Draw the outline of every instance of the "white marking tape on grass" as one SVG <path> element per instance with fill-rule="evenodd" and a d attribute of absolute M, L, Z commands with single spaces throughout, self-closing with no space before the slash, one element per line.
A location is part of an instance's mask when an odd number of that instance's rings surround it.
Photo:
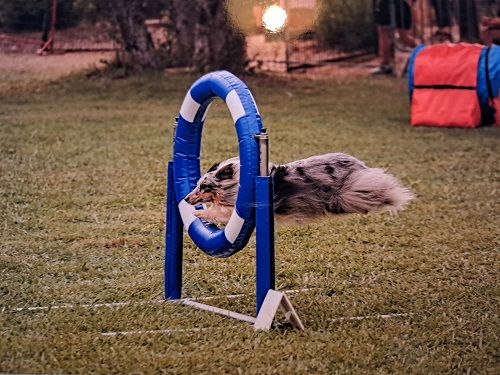
<path fill-rule="evenodd" d="M 205 296 L 194 298 L 187 298 L 176 300 L 166 300 L 162 299 L 146 301 L 138 301 L 136 302 L 132 301 L 116 302 L 106 303 L 84 304 L 66 304 L 46 306 L 19 307 L 11 309 L 11 312 L 27 312 L 44 311 L 62 309 L 89 308 L 118 308 L 132 305 L 148 305 L 159 304 L 167 302 L 179 302 L 183 303 L 183 301 L 205 301 L 224 298 L 229 299 L 236 299 L 251 295 L 249 294 L 235 294 L 231 295 L 211 296 Z M 303 288 L 299 289 L 285 290 L 284 292 L 288 294 L 292 294 L 317 290 L 321 290 L 321 288 Z"/>
<path fill-rule="evenodd" d="M 412 313 L 394 313 L 390 314 L 378 314 L 362 316 L 348 317 L 342 317 L 329 319 L 327 320 L 333 322 L 352 321 L 357 321 L 371 319 L 387 319 L 399 317 L 407 317 L 413 315 Z"/>
<path fill-rule="evenodd" d="M 215 330 L 237 328 L 242 326 L 240 325 L 232 325 L 234 326 L 216 327 L 187 328 L 152 330 L 123 331 L 119 332 L 107 332 L 100 334 L 103 336 L 111 336 L 111 337 L 123 335 L 123 336 L 134 335 L 157 334 L 171 334 L 180 333 L 201 332 Z M 358 321 L 372 319 L 387 319 L 401 317 L 408 317 L 414 315 L 411 313 L 394 313 L 390 314 L 378 314 L 362 316 L 348 317 L 342 317 L 329 319 L 327 320 L 333 322 L 354 321 Z M 223 309 L 215 308 L 211 306 L 200 304 L 194 305 L 190 303 L 183 303 L 200 309 L 209 311 L 236 319 L 246 321 L 247 323 L 254 324 L 255 318 Z M 238 315 L 244 317 L 245 319 L 241 319 Z M 216 310 L 214 309 L 221 310 L 221 312 L 214 311 Z M 207 310 L 203 307 L 208 307 Z M 231 315 L 225 313 L 229 312 Z M 204 305 L 201 307 L 198 305 Z M 248 318 L 248 320 L 244 320 Z"/>
<path fill-rule="evenodd" d="M 45 306 L 21 307 L 11 309 L 12 312 L 35 311 L 44 311 L 62 309 L 87 308 L 100 308 L 104 307 L 113 308 L 121 307 L 131 305 L 142 305 L 157 304 L 165 302 L 165 300 L 151 300 L 153 301 L 123 302 L 102 303 L 90 304 L 68 304 Z"/>
<path fill-rule="evenodd" d="M 134 335 L 157 334 L 170 334 L 181 333 L 202 332 L 216 330 L 224 330 L 242 327 L 239 325 L 232 325 L 234 326 L 214 327 L 186 328 L 178 328 L 154 330 L 144 330 L 130 331 L 106 332 L 101 334 L 101 336 L 105 336 L 109 337 Z"/>

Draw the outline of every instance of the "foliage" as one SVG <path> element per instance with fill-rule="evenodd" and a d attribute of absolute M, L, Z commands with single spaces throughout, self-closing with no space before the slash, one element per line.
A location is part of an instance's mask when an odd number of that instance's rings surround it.
<path fill-rule="evenodd" d="M 69 0 L 57 2 L 57 29 L 74 25 L 84 19 L 92 22 L 101 21 L 106 26 L 108 34 L 123 47 L 119 57 L 118 65 L 129 73 L 141 71 L 145 69 L 161 69 L 166 66 L 178 66 L 189 67 L 202 71 L 226 69 L 236 72 L 242 71 L 246 64 L 245 42 L 244 37 L 232 21 L 227 12 L 226 0 L 195 0 L 191 1 L 179 0 Z M 46 36 L 50 23 L 52 0 L 0 0 L 0 27 L 9 30 L 19 31 L 28 30 L 43 30 Z M 163 21 L 170 20 L 166 34 L 168 41 L 160 46 L 155 47 L 145 23 L 148 18 L 159 18 Z"/>
<path fill-rule="evenodd" d="M 228 12 L 227 3 L 223 0 L 195 0 L 188 2 L 181 0 L 172 0 L 170 8 L 171 26 L 169 30 L 170 48 L 172 60 L 177 61 L 179 65 L 192 67 L 199 71 L 204 72 L 221 69 L 229 70 L 235 73 L 242 72 L 246 64 L 246 47 L 245 38 L 238 27 L 234 24 Z"/>
<path fill-rule="evenodd" d="M 52 0 L 0 0 L 0 27 L 10 31 L 35 31 L 42 30 L 43 24 L 46 18 L 50 21 L 52 6 Z M 87 20 L 93 23 L 100 20 L 109 20 L 110 14 L 105 10 L 108 0 L 66 0 L 64 1 L 57 1 L 57 22 L 56 26 L 59 28 L 65 28 L 77 25 L 81 20 Z M 145 0 L 141 2 L 144 14 L 148 18 L 159 18 L 161 14 L 167 7 L 169 0 Z"/>
<path fill-rule="evenodd" d="M 42 30 L 44 23 L 50 21 L 52 5 L 52 0 L 0 0 L 0 27 L 10 31 L 37 31 Z M 85 10 L 89 8 L 87 4 L 81 1 L 57 1 L 57 21 L 56 26 L 59 28 L 65 28 L 76 25 L 80 20 Z"/>
<path fill-rule="evenodd" d="M 360 49 L 373 48 L 376 44 L 376 35 L 373 16 L 373 8 L 371 0 L 321 0 L 319 13 L 316 25 L 316 32 L 319 38 L 326 46 L 348 51 Z"/>
<path fill-rule="evenodd" d="M 111 20 L 112 16 L 109 11 L 110 0 L 73 0 L 74 4 L 80 9 L 83 9 L 84 17 L 92 22 L 99 20 Z M 146 18 L 160 18 L 168 7 L 171 0 L 141 0 L 141 13 L 143 13 Z"/>

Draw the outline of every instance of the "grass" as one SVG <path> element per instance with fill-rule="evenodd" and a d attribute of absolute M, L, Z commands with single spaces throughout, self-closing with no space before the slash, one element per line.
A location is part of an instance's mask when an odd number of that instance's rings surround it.
<path fill-rule="evenodd" d="M 256 333 L 247 326 L 178 305 L 132 305 L 120 308 L 50 310 L 45 312 L 10 312 L 13 307 L 122 301 L 145 301 L 161 298 L 164 224 L 165 166 L 171 154 L 172 125 L 186 91 L 196 77 L 151 75 L 114 81 L 74 77 L 29 89 L 29 82 L 0 92 L 0 372 L 31 373 L 130 373 L 333 374 L 338 373 L 393 374 L 499 373 L 499 282 L 498 129 L 485 128 L 476 130 L 409 128 L 408 107 L 404 81 L 380 79 L 318 80 L 246 77 L 270 133 L 272 161 L 282 162 L 327 152 L 340 151 L 353 154 L 371 166 L 385 166 L 415 192 L 417 199 L 401 215 L 353 216 L 297 228 L 279 229 L 276 238 L 278 288 L 317 288 L 290 297 L 307 328 L 304 334 L 277 328 L 269 333 Z M 209 258 L 185 240 L 184 295 L 197 296 L 247 293 L 251 296 L 236 300 L 218 299 L 213 304 L 253 315 L 254 262 L 253 245 L 227 260 Z M 209 113 L 203 144 L 203 168 L 238 152 L 228 110 L 219 102 Z M 102 337 L 101 332 L 184 328 L 219 327 L 210 331 L 111 337 Z M 338 317 L 410 312 L 411 316 L 385 320 L 335 321 Z"/>

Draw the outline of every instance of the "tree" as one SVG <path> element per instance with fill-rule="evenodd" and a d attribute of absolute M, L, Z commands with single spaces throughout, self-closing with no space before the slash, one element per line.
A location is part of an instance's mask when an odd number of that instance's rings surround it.
<path fill-rule="evenodd" d="M 241 72 L 246 64 L 246 48 L 245 37 L 232 23 L 224 0 L 171 0 L 170 5 L 170 14 L 173 28 L 170 30 L 171 52 L 173 60 L 176 65 L 191 66 L 203 72 L 220 69 L 226 69 L 236 73 Z"/>
<path fill-rule="evenodd" d="M 122 44 L 125 63 L 134 70 L 138 71 L 148 68 L 158 69 L 164 66 L 185 66 L 194 68 L 202 72 L 220 69 L 226 69 L 236 73 L 241 72 L 246 64 L 246 48 L 245 37 L 232 23 L 228 13 L 225 0 L 97 0 L 100 9 L 107 11 L 105 16 L 111 23 L 115 31 L 115 37 Z M 145 24 L 147 16 L 159 17 L 162 9 L 167 10 L 171 24 L 168 30 L 169 44 L 167 50 L 159 51 L 155 49 Z"/>
<path fill-rule="evenodd" d="M 326 46 L 346 51 L 353 51 L 363 49 L 370 49 L 377 44 L 377 41 L 373 16 L 373 9 L 370 2 L 366 0 L 323 0 L 317 3 L 320 5 L 317 21 L 315 23 L 315 33 L 321 43 Z"/>
<path fill-rule="evenodd" d="M 118 66 L 126 66 L 126 72 L 137 72 L 147 69 L 160 69 L 165 66 L 188 66 L 203 72 L 220 69 L 226 69 L 236 73 L 241 72 L 246 65 L 246 50 L 245 37 L 232 23 L 227 8 L 225 0 L 70 0 L 66 1 L 58 1 L 58 14 L 65 14 L 66 16 L 57 18 L 57 26 L 61 26 L 70 11 L 75 22 L 85 17 L 94 21 L 99 20 L 110 26 L 111 35 L 122 47 L 119 56 Z M 51 0 L 0 0 L 0 27 L 25 28 L 24 24 L 29 23 L 40 29 L 45 25 L 45 37 L 50 23 Z M 159 18 L 166 12 L 169 16 L 171 24 L 167 33 L 169 40 L 168 47 L 156 50 L 145 23 L 147 18 Z M 9 13 L 12 17 L 5 17 Z"/>
<path fill-rule="evenodd" d="M 125 65 L 135 71 L 141 71 L 148 68 L 157 69 L 162 66 L 161 60 L 158 53 L 155 49 L 150 35 L 145 24 L 146 16 L 146 8 L 147 2 L 140 0 L 109 0 L 100 2 L 100 6 L 106 10 L 109 16 L 115 32 L 114 33 L 123 48 L 123 54 L 122 58 Z"/>

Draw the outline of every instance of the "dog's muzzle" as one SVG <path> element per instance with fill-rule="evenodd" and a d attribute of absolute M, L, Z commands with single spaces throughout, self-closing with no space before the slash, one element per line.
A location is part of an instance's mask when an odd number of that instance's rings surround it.
<path fill-rule="evenodd" d="M 194 205 L 200 202 L 201 200 L 201 194 L 191 192 L 186 198 L 185 196 L 185 201 L 190 204 L 193 205 Z"/>

